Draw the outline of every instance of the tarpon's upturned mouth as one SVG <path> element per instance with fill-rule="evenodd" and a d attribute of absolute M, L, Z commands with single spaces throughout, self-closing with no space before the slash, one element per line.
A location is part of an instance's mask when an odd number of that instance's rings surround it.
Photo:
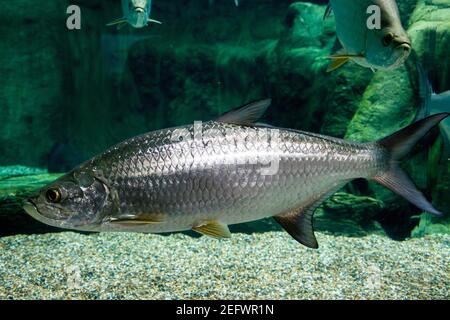
<path fill-rule="evenodd" d="M 394 49 L 394 50 L 401 47 L 404 49 L 402 50 L 409 51 L 411 48 L 411 43 L 410 43 L 406 41 L 402 42 L 400 42 L 392 48 Z"/>
<path fill-rule="evenodd" d="M 138 14 L 144 14 L 146 13 L 145 9 L 140 7 L 136 7 L 135 9 L 134 7 L 134 12 Z"/>
<path fill-rule="evenodd" d="M 39 212 L 36 205 L 34 204 L 32 200 L 28 200 L 23 206 L 23 208 L 27 214 L 28 214 L 35 219 L 39 221 L 52 226 L 59 227 L 60 225 L 55 220 L 51 219 L 48 218 L 39 213 Z"/>
<path fill-rule="evenodd" d="M 411 45 L 409 42 L 405 41 L 404 42 L 400 42 L 394 46 L 393 47 L 394 57 L 395 61 L 388 67 L 387 66 L 386 70 L 391 70 L 396 68 L 402 65 L 406 60 L 410 54 L 411 52 Z"/>

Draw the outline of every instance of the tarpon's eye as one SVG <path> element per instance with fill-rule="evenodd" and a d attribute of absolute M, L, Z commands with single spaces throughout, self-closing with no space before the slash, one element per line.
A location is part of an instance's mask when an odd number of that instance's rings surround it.
<path fill-rule="evenodd" d="M 394 34 L 390 32 L 384 36 L 382 40 L 383 45 L 385 46 L 389 46 L 392 42 L 394 39 Z"/>
<path fill-rule="evenodd" d="M 61 192 L 57 189 L 48 189 L 46 192 L 46 198 L 49 202 L 54 203 L 59 203 L 61 200 Z"/>

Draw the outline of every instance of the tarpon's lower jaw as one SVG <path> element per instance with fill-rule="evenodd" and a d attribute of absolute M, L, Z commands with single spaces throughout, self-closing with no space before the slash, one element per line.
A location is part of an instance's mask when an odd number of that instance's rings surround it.
<path fill-rule="evenodd" d="M 403 56 L 404 55 L 408 56 L 411 50 L 411 44 L 407 42 L 402 42 L 404 43 L 400 43 L 392 48 L 395 50 L 399 50 L 403 52 Z"/>
<path fill-rule="evenodd" d="M 385 68 L 382 69 L 386 70 L 392 70 L 397 68 L 401 66 L 406 60 L 409 56 L 411 51 L 411 47 L 410 43 L 406 42 L 405 42 L 397 44 L 394 48 L 393 46 L 394 53 L 393 53 L 396 57 L 395 61 L 389 66 Z"/>
<path fill-rule="evenodd" d="M 23 208 L 26 212 L 28 214 L 35 219 L 45 224 L 55 227 L 59 228 L 76 230 L 83 231 L 95 231 L 98 225 L 92 224 L 74 224 L 67 220 L 57 220 L 48 218 L 41 214 L 38 210 L 35 204 L 29 199 L 23 206 Z"/>
<path fill-rule="evenodd" d="M 41 214 L 39 212 L 36 206 L 29 200 L 24 204 L 23 208 L 27 214 L 28 214 L 35 219 L 43 223 L 53 226 L 57 227 L 61 227 L 61 224 L 54 220 L 47 218 Z"/>
<path fill-rule="evenodd" d="M 130 22 L 131 25 L 136 28 L 140 28 L 146 26 L 148 21 L 148 16 L 146 10 L 142 8 L 135 8 Z"/>

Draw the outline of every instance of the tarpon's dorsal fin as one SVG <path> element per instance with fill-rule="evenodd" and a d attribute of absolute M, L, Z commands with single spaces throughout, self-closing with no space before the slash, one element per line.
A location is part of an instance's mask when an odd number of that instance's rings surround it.
<path fill-rule="evenodd" d="M 138 215 L 128 215 L 122 216 L 115 218 L 113 218 L 109 221 L 113 224 L 117 224 L 125 226 L 135 226 L 152 224 L 156 224 L 164 222 L 165 218 L 165 214 L 140 214 Z"/>
<path fill-rule="evenodd" d="M 263 100 L 255 101 L 227 112 L 219 117 L 216 121 L 219 122 L 240 125 L 247 125 L 247 126 L 255 124 L 262 116 L 265 112 L 271 103 L 271 99 L 265 99 Z"/>
<path fill-rule="evenodd" d="M 316 209 L 327 199 L 333 194 L 345 185 L 346 182 L 335 186 L 329 190 L 321 194 L 310 201 L 307 204 L 300 207 L 289 212 L 274 216 L 274 218 L 295 240 L 308 247 L 314 249 L 318 249 L 318 243 L 314 233 L 313 222 L 313 216 Z"/>
<path fill-rule="evenodd" d="M 112 26 L 117 25 L 117 29 L 119 30 L 120 29 L 128 23 L 126 18 L 125 17 L 121 17 L 107 24 L 107 26 Z"/>
<path fill-rule="evenodd" d="M 332 11 L 332 9 L 331 4 L 328 4 L 325 11 L 323 18 L 323 20 L 324 20 L 329 17 Z"/>
<path fill-rule="evenodd" d="M 192 230 L 204 235 L 216 238 L 230 238 L 231 234 L 227 225 L 216 220 L 210 220 L 212 221 L 207 221 L 198 225 L 193 227 Z"/>

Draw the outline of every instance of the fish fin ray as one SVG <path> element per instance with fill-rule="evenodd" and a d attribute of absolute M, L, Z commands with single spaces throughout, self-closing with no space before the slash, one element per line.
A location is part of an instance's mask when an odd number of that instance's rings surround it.
<path fill-rule="evenodd" d="M 376 142 L 386 148 L 390 153 L 392 161 L 398 161 L 407 155 L 418 141 L 435 126 L 450 115 L 450 113 L 439 113 L 420 120 Z"/>
<path fill-rule="evenodd" d="M 444 214 L 433 207 L 433 206 L 417 188 L 407 173 L 398 166 L 392 168 L 388 171 L 374 177 L 374 180 L 380 184 L 386 187 L 395 193 L 401 196 L 422 210 L 433 214 L 438 216 L 442 216 Z"/>
<path fill-rule="evenodd" d="M 163 24 L 162 23 L 161 21 L 149 18 L 147 22 L 159 24 Z"/>
<path fill-rule="evenodd" d="M 332 13 L 332 9 L 331 4 L 328 4 L 325 11 L 323 18 L 323 20 L 327 19 L 331 14 Z"/>
<path fill-rule="evenodd" d="M 314 233 L 313 218 L 316 209 L 333 194 L 344 186 L 349 181 L 345 181 L 318 195 L 307 204 L 289 212 L 274 216 L 274 219 L 296 240 L 300 243 L 310 248 L 315 249 L 319 247 Z"/>
<path fill-rule="evenodd" d="M 204 235 L 216 238 L 230 238 L 231 234 L 227 225 L 216 220 L 212 220 L 201 224 L 192 228 L 192 230 Z"/>
<path fill-rule="evenodd" d="M 416 122 L 383 139 L 376 142 L 383 147 L 388 152 L 390 159 L 389 166 L 387 170 L 378 174 L 373 177 L 374 180 L 399 195 L 403 197 L 419 208 L 427 212 L 440 216 L 443 214 L 434 207 L 417 188 L 407 174 L 400 168 L 399 163 L 401 159 L 405 157 L 419 140 L 435 126 L 450 115 L 450 113 L 440 113 L 426 118 Z"/>
<path fill-rule="evenodd" d="M 141 225 L 156 224 L 161 223 L 165 221 L 165 215 L 161 214 L 144 214 L 142 215 L 132 215 L 115 218 L 111 220 L 111 223 L 116 224 L 118 224 L 128 226 L 136 226 Z"/>
<path fill-rule="evenodd" d="M 128 23 L 127 22 L 127 19 L 124 17 L 120 17 L 122 18 L 119 18 L 107 24 L 107 26 L 112 26 L 117 25 L 118 28 L 124 24 Z"/>
<path fill-rule="evenodd" d="M 422 105 L 418 112 L 416 116 L 417 119 L 422 119 L 431 114 L 430 105 L 430 100 L 433 93 L 433 90 L 427 74 L 420 62 L 417 63 L 417 68 L 419 76 L 419 95 L 422 101 Z"/>
<path fill-rule="evenodd" d="M 271 103 L 271 99 L 265 99 L 252 102 L 227 112 L 219 117 L 216 121 L 218 122 L 234 124 L 241 125 L 252 125 L 261 118 Z"/>
<path fill-rule="evenodd" d="M 254 125 L 262 116 L 265 112 L 271 103 L 271 99 L 265 99 L 252 102 L 237 108 L 231 110 L 225 113 L 218 117 L 215 121 L 225 123 L 240 125 L 248 125 L 246 126 Z"/>
<path fill-rule="evenodd" d="M 332 60 L 326 71 L 329 72 L 331 72 L 339 68 L 349 61 L 350 59 L 349 57 L 343 56 L 344 57 L 338 56 L 330 56 L 330 57 Z"/>

